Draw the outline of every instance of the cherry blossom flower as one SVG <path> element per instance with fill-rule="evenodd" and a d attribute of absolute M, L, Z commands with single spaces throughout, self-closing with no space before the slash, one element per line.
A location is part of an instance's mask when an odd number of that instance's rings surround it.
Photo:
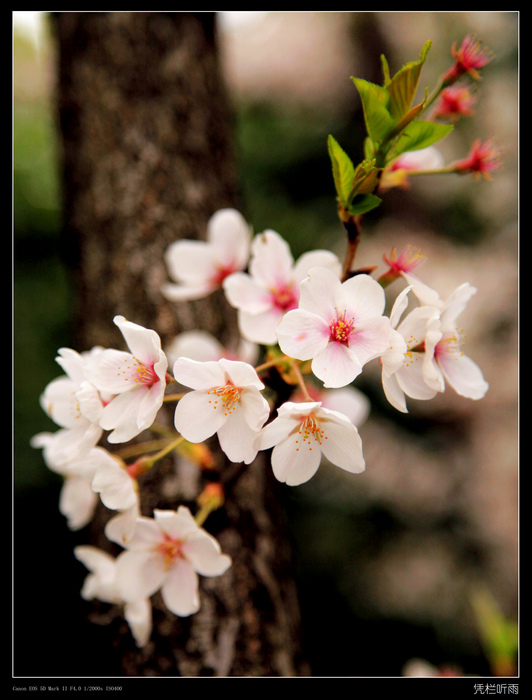
<path fill-rule="evenodd" d="M 188 508 L 181 506 L 176 511 L 155 509 L 153 518 L 143 516 L 138 519 L 135 534 L 125 550 L 116 559 L 116 580 L 120 597 L 129 604 L 149 597 L 159 590 L 168 609 L 176 615 L 187 616 L 198 611 L 200 607 L 198 574 L 205 576 L 219 576 L 226 572 L 232 562 L 229 556 L 223 553 L 217 540 L 197 525 Z"/>
<path fill-rule="evenodd" d="M 277 345 L 276 329 L 279 322 L 286 312 L 297 307 L 299 299 L 299 284 L 307 275 L 311 267 L 321 266 L 329 268 L 339 276 L 341 272 L 341 264 L 336 255 L 330 251 L 318 250 L 305 253 L 295 263 L 287 242 L 275 231 L 267 230 L 253 239 L 251 247 L 251 258 L 249 266 L 249 273 L 242 272 L 233 274 L 225 279 L 223 286 L 228 302 L 238 310 L 238 322 L 241 335 L 251 342 L 268 345 Z"/>
<path fill-rule="evenodd" d="M 309 384 L 306 386 L 307 396 L 300 390 L 296 390 L 290 399 L 296 403 L 307 402 L 310 395 L 311 401 L 320 402 L 323 407 L 343 414 L 358 428 L 364 424 L 368 417 L 370 412 L 370 402 L 367 396 L 354 386 L 347 386 L 339 388 L 331 389 L 318 388 Z"/>
<path fill-rule="evenodd" d="M 454 171 L 460 174 L 473 174 L 473 177 L 491 180 L 491 174 L 501 167 L 500 151 L 490 140 L 484 141 L 477 139 L 473 143 L 467 157 L 452 164 Z"/>
<path fill-rule="evenodd" d="M 135 502 L 131 507 L 121 510 L 106 523 L 104 530 L 106 536 L 109 540 L 118 544 L 123 547 L 131 540 L 134 534 L 138 517 L 141 515 L 139 498 Z"/>
<path fill-rule="evenodd" d="M 366 468 L 362 454 L 362 443 L 357 429 L 351 421 L 341 413 L 323 407 L 321 402 L 286 402 L 279 407 L 277 417 L 263 428 L 256 442 L 259 450 L 272 449 L 272 468 L 276 479 L 288 485 L 299 485 L 309 480 L 318 470 L 322 455 L 331 463 L 351 473 L 361 473 Z"/>
<path fill-rule="evenodd" d="M 43 432 L 34 436 L 31 440 L 32 447 L 43 449 L 43 456 L 46 466 L 52 471 L 60 475 L 63 479 L 59 500 L 59 510 L 66 519 L 70 530 L 75 531 L 83 528 L 92 520 L 99 496 L 92 490 L 92 482 L 96 469 L 96 465 L 93 457 L 101 448 L 95 447 L 88 451 L 86 455 L 76 456 L 69 461 L 65 461 L 63 451 L 57 451 L 56 433 Z"/>
<path fill-rule="evenodd" d="M 134 533 L 137 518 L 140 514 L 139 492 L 135 465 L 128 466 L 118 457 L 101 448 L 96 448 L 93 452 L 93 465 L 94 471 L 91 483 L 92 490 L 99 494 L 101 502 L 109 509 L 119 511 L 117 515 L 108 520 L 105 526 L 105 533 L 108 539 L 123 546 L 130 540 Z"/>
<path fill-rule="evenodd" d="M 385 305 L 385 294 L 381 285 L 366 274 L 355 276 L 342 283 L 332 271 L 325 268 L 313 268 L 300 286 L 299 308 L 288 312 L 279 323 L 277 334 L 280 348 L 286 355 L 299 360 L 312 360 L 311 368 L 314 375 L 324 382 L 325 388 L 338 388 L 351 383 L 360 373 L 364 364 L 382 354 L 388 346 L 390 331 L 389 318 L 382 316 Z"/>
<path fill-rule="evenodd" d="M 123 600 L 119 594 L 116 582 L 116 559 L 103 550 L 89 545 L 79 545 L 74 550 L 74 555 L 90 571 L 84 581 L 81 592 L 82 598 L 86 600 L 98 599 L 103 602 L 122 606 Z M 137 646 L 144 647 L 150 637 L 152 629 L 152 609 L 150 600 L 145 598 L 124 604 L 124 616 L 129 625 Z"/>
<path fill-rule="evenodd" d="M 388 399 L 398 410 L 406 411 L 404 394 L 416 399 L 430 399 L 439 392 L 443 392 L 447 382 L 460 395 L 473 399 L 481 399 L 489 388 L 478 365 L 462 353 L 463 333 L 456 327 L 456 320 L 477 290 L 468 283 L 463 283 L 445 301 L 439 300 L 436 305 L 422 305 L 415 309 L 398 325 L 405 306 L 405 290 L 396 300 L 391 316 L 393 331 L 389 350 L 381 357 L 383 386 Z"/>
<path fill-rule="evenodd" d="M 119 328 L 128 346 L 130 352 L 113 349 L 103 349 L 86 364 L 85 372 L 90 380 L 96 387 L 114 396 L 103 409 L 99 424 L 103 429 L 113 431 L 107 436 L 110 443 L 126 442 L 151 426 L 163 402 L 166 385 L 167 357 L 161 349 L 160 338 L 156 332 L 126 320 L 123 316 L 115 316 L 114 321 Z"/>
<path fill-rule="evenodd" d="M 94 448 L 97 453 L 95 463 L 95 470 L 92 482 L 92 489 L 99 494 L 102 502 L 108 509 L 126 511 L 136 505 L 138 499 L 137 484 L 128 471 L 127 467 L 123 461 L 102 448 Z"/>
<path fill-rule="evenodd" d="M 389 267 L 387 271 L 378 278 L 381 285 L 386 286 L 401 276 L 413 290 L 417 297 L 425 304 L 432 304 L 437 305 L 439 300 L 439 293 L 427 286 L 414 272 L 417 268 L 425 262 L 426 258 L 419 249 L 411 245 L 407 245 L 398 256 L 394 246 L 389 256 L 384 255 L 383 258 Z"/>
<path fill-rule="evenodd" d="M 41 407 L 59 428 L 52 439 L 47 441 L 47 451 L 50 456 L 50 461 L 56 464 L 65 463 L 85 454 L 98 442 L 103 432 L 99 424 L 103 409 L 102 397 L 95 387 L 88 382 L 84 371 L 85 363 L 88 357 L 94 356 L 94 352 L 81 354 L 69 348 L 60 348 L 56 360 L 65 371 L 65 375 L 56 378 L 47 385 L 40 398 Z"/>
<path fill-rule="evenodd" d="M 442 384 L 448 383 L 459 395 L 476 400 L 483 398 L 489 387 L 483 376 L 482 371 L 474 361 L 463 353 L 464 333 L 456 325 L 458 316 L 463 312 L 471 298 L 476 293 L 477 289 L 468 283 L 464 283 L 456 288 L 442 304 L 440 310 L 440 317 L 442 337 L 434 348 L 434 356 L 433 363 L 440 376 Z"/>
<path fill-rule="evenodd" d="M 251 229 L 238 211 L 229 208 L 217 211 L 208 222 L 206 241 L 182 240 L 172 243 L 166 251 L 165 258 L 169 275 L 175 282 L 165 284 L 162 289 L 163 294 L 171 301 L 185 301 L 203 298 L 220 288 L 224 279 L 232 273 L 245 269 L 248 264 Z"/>
<path fill-rule="evenodd" d="M 407 295 L 412 287 L 408 287 L 399 294 L 394 304 L 390 317 L 392 329 L 389 349 L 381 356 L 383 389 L 388 400 L 395 408 L 402 412 L 407 412 L 405 395 L 418 400 L 429 400 L 444 388 L 440 375 L 434 367 L 433 362 L 435 348 L 442 336 L 440 329 L 440 313 L 437 307 L 425 305 L 413 309 L 402 322 L 401 317 L 408 303 Z"/>
<path fill-rule="evenodd" d="M 65 476 L 65 479 L 61 489 L 59 500 L 59 511 L 66 519 L 68 528 L 73 531 L 81 530 L 92 521 L 98 500 L 98 496 L 94 493 L 90 479 L 82 475 L 70 474 Z"/>
<path fill-rule="evenodd" d="M 253 446 L 254 438 L 269 416 L 270 411 L 269 404 L 260 393 L 264 386 L 253 367 L 240 361 L 233 361 L 223 358 L 218 361 L 199 362 L 183 357 L 178 359 L 174 365 L 174 376 L 177 381 L 193 390 L 180 399 L 175 412 L 175 428 L 187 440 L 193 443 L 202 442 L 217 433 L 221 448 L 231 461 L 250 463 L 256 455 L 257 451 Z"/>

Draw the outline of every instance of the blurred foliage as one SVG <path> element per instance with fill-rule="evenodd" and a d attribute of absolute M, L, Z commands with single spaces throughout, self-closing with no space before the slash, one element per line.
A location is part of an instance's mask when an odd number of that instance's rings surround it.
<path fill-rule="evenodd" d="M 13 139 L 13 218 L 14 222 L 13 309 L 14 338 L 13 349 L 14 379 L 14 476 L 17 489 L 41 486 L 56 479 L 44 466 L 41 452 L 30 447 L 29 442 L 32 435 L 43 430 L 55 430 L 55 426 L 42 411 L 38 399 L 46 384 L 62 372 L 54 360 L 58 348 L 67 343 L 69 335 L 69 291 L 68 274 L 61 257 L 61 209 L 56 140 L 51 107 L 48 101 L 40 98 L 15 100 Z M 31 67 L 36 65 L 35 48 L 23 36 L 15 39 L 15 63 L 20 62 L 17 67 L 31 72 Z M 38 71 L 33 79 L 39 81 Z"/>
<path fill-rule="evenodd" d="M 284 108 L 275 104 L 258 101 L 242 104 L 239 109 L 236 135 L 244 205 L 256 233 L 272 228 L 289 240 L 295 257 L 314 247 L 330 245 L 329 233 L 336 228 L 342 237 L 336 212 L 334 186 L 327 148 L 327 133 L 337 125 L 331 116 L 303 105 L 292 105 Z"/>

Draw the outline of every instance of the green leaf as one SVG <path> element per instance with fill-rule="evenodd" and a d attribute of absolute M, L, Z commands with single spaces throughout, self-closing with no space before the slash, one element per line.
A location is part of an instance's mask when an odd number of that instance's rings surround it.
<path fill-rule="evenodd" d="M 364 154 L 366 159 L 369 160 L 374 158 L 375 154 L 375 148 L 373 143 L 369 137 L 366 137 L 364 141 Z"/>
<path fill-rule="evenodd" d="M 389 110 L 395 122 L 400 121 L 410 109 L 416 93 L 422 68 L 431 45 L 431 41 L 427 41 L 423 48 L 419 60 L 407 64 L 401 68 L 385 86 L 386 89 L 390 96 Z"/>
<path fill-rule="evenodd" d="M 375 159 L 366 159 L 356 167 L 351 188 L 347 198 L 347 205 L 351 202 L 353 198 L 356 194 L 364 194 L 371 193 L 377 184 L 377 177 L 378 171 L 375 167 Z"/>
<path fill-rule="evenodd" d="M 430 122 L 418 120 L 411 123 L 398 138 L 393 148 L 388 154 L 388 161 L 397 157 L 401 154 L 407 151 L 419 150 L 432 145 L 446 136 L 454 129 L 453 125 L 438 124 Z"/>
<path fill-rule="evenodd" d="M 366 213 L 379 206 L 382 200 L 374 194 L 364 194 L 356 196 L 351 204 L 349 205 L 348 210 L 351 215 L 357 215 Z"/>
<path fill-rule="evenodd" d="M 388 63 L 386 58 L 383 53 L 380 58 L 381 59 L 381 63 L 383 74 L 383 85 L 386 86 L 390 81 L 390 73 Z"/>
<path fill-rule="evenodd" d="M 391 139 L 401 134 L 411 122 L 415 120 L 423 111 L 425 106 L 426 98 L 425 100 L 409 110 L 399 121 L 394 128 L 394 129 L 390 136 Z"/>
<path fill-rule="evenodd" d="M 390 102 L 390 96 L 387 90 L 380 86 L 362 79 L 351 77 L 354 82 L 361 97 L 366 127 L 368 135 L 375 144 L 382 142 L 394 127 L 394 121 L 388 109 Z"/>
<path fill-rule="evenodd" d="M 328 150 L 332 164 L 333 176 L 338 199 L 343 206 L 347 207 L 354 180 L 355 173 L 355 169 L 351 160 L 331 134 L 328 138 Z"/>

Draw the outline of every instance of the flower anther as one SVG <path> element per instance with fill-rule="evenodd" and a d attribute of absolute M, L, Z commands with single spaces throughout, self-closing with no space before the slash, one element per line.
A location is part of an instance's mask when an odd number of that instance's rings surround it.
<path fill-rule="evenodd" d="M 307 449 L 312 452 L 312 443 L 317 443 L 318 448 L 321 448 L 323 441 L 328 439 L 318 417 L 314 413 L 310 413 L 309 415 L 302 417 L 298 433 L 300 437 L 294 441 L 298 445 L 295 450 L 298 452 L 307 445 Z"/>
<path fill-rule="evenodd" d="M 349 345 L 349 339 L 354 330 L 354 318 L 346 318 L 347 313 L 344 309 L 343 313 L 332 320 L 330 326 L 330 340 Z"/>
<path fill-rule="evenodd" d="M 215 411 L 219 406 L 219 399 L 221 402 L 220 406 L 225 416 L 231 415 L 240 401 L 242 391 L 239 387 L 235 387 L 230 381 L 224 386 L 216 387 L 208 391 L 207 390 L 207 395 L 213 397 L 207 401 Z"/>
<path fill-rule="evenodd" d="M 183 540 L 181 539 L 173 538 L 165 534 L 162 540 L 154 546 L 154 551 L 160 556 L 165 571 L 169 570 L 179 558 L 184 558 L 182 553 L 183 545 Z"/>

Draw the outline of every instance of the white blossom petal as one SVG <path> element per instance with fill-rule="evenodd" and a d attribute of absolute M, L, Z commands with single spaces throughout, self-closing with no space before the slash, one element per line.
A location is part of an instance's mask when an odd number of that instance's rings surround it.
<path fill-rule="evenodd" d="M 339 388 L 351 383 L 362 372 L 362 364 L 359 360 L 357 354 L 350 348 L 345 345 L 338 343 L 328 343 L 324 350 L 313 358 L 312 363 L 312 372 L 323 382 L 325 387 L 330 388 Z"/>
<path fill-rule="evenodd" d="M 212 246 L 216 253 L 216 258 L 226 267 L 230 267 L 236 270 L 244 269 L 248 262 L 251 239 L 251 230 L 245 219 L 239 211 L 231 208 L 224 208 L 214 213 L 208 223 L 207 232 L 207 240 Z"/>
<path fill-rule="evenodd" d="M 312 478 L 318 469 L 321 461 L 321 453 L 319 449 L 309 450 L 302 450 L 296 442 L 296 434 L 290 436 L 275 446 L 272 452 L 272 466 L 273 472 L 277 480 L 290 486 L 295 486 L 303 484 Z"/>
<path fill-rule="evenodd" d="M 142 429 L 148 428 L 152 424 L 148 423 L 143 427 L 139 428 L 137 420 L 144 395 L 147 391 L 146 388 L 129 393 L 119 394 L 108 404 L 104 407 L 100 421 L 100 426 L 106 430 L 112 431 L 107 438 L 111 444 L 122 443 L 130 440 L 141 432 Z"/>
<path fill-rule="evenodd" d="M 98 498 L 92 489 L 90 481 L 83 477 L 74 476 L 66 478 L 61 489 L 59 505 L 59 509 L 61 513 L 67 520 L 67 524 L 70 530 L 75 531 L 79 530 L 86 526 L 92 519 Z"/>
<path fill-rule="evenodd" d="M 237 405 L 229 420 L 226 421 L 218 430 L 218 437 L 221 449 L 232 462 L 250 464 L 257 454 L 257 449 L 254 448 L 254 443 L 258 430 L 252 429 L 247 422 L 244 412 L 241 406 Z"/>
<path fill-rule="evenodd" d="M 301 360 L 308 360 L 323 352 L 329 342 L 330 332 L 328 324 L 319 316 L 304 309 L 295 309 L 286 313 L 277 327 L 277 337 L 281 350 L 290 357 Z"/>
<path fill-rule="evenodd" d="M 389 319 L 383 316 L 378 316 L 367 318 L 356 324 L 352 333 L 349 339 L 349 349 L 353 351 L 362 365 L 380 356 L 389 346 L 389 342 L 391 330 Z"/>
<path fill-rule="evenodd" d="M 122 316 L 118 315 L 113 320 L 115 324 L 120 330 L 132 355 L 144 364 L 149 365 L 160 361 L 162 355 L 160 338 L 156 332 L 129 321 Z"/>
<path fill-rule="evenodd" d="M 103 504 L 108 508 L 112 510 L 125 510 L 131 508 L 137 502 L 137 496 L 133 481 L 126 470 L 121 467 L 119 463 L 111 458 L 112 462 L 102 467 L 98 468 L 92 482 L 92 487 L 95 492 L 99 493 Z"/>
<path fill-rule="evenodd" d="M 143 599 L 131 603 L 127 603 L 124 607 L 124 616 L 129 626 L 138 647 L 144 647 L 147 643 L 151 635 L 152 629 L 152 607 L 149 599 Z"/>
<path fill-rule="evenodd" d="M 330 270 L 339 278 L 342 271 L 342 264 L 336 255 L 330 251 L 324 250 L 312 250 L 304 253 L 299 257 L 294 266 L 293 274 L 295 281 L 299 284 L 308 276 L 309 272 L 312 268 L 326 268 Z"/>
<path fill-rule="evenodd" d="M 276 231 L 267 230 L 253 238 L 251 248 L 250 275 L 257 281 L 259 285 L 267 289 L 273 288 L 287 281 L 290 275 L 294 260 L 288 244 Z"/>
<path fill-rule="evenodd" d="M 84 361 L 82 355 L 76 351 L 70 348 L 60 348 L 55 361 L 60 365 L 67 376 L 71 380 L 76 384 L 79 384 L 85 380 L 85 377 L 83 367 Z"/>
<path fill-rule="evenodd" d="M 231 565 L 231 558 L 227 555 L 222 553 L 218 541 L 203 530 L 197 530 L 196 534 L 189 538 L 183 545 L 183 555 L 190 563 L 195 571 L 199 574 L 205 576 L 219 576 L 226 572 Z"/>
<path fill-rule="evenodd" d="M 153 512 L 155 523 L 166 536 L 174 539 L 185 540 L 198 532 L 198 526 L 193 517 L 188 507 L 180 506 L 177 511 L 157 509 Z"/>
<path fill-rule="evenodd" d="M 397 374 L 387 374 L 383 372 L 382 377 L 383 390 L 387 399 L 391 405 L 401 412 L 406 413 L 408 412 L 405 394 L 399 383 Z"/>
<path fill-rule="evenodd" d="M 446 332 L 454 328 L 458 317 L 466 307 L 472 296 L 476 294 L 477 289 L 468 283 L 464 283 L 455 289 L 445 302 L 441 312 L 442 331 Z"/>
<path fill-rule="evenodd" d="M 337 313 L 336 302 L 340 292 L 341 286 L 341 282 L 338 276 L 331 270 L 327 268 L 317 267 L 309 270 L 308 275 L 300 284 L 299 310 L 303 310 L 319 317 L 327 328 Z"/>
<path fill-rule="evenodd" d="M 193 301 L 205 298 L 213 292 L 215 288 L 212 283 L 207 283 L 192 285 L 181 285 L 170 283 L 166 283 L 162 285 L 161 290 L 162 294 L 170 301 L 177 302 Z"/>
<path fill-rule="evenodd" d="M 203 442 L 217 432 L 227 419 L 222 408 L 216 405 L 212 394 L 205 391 L 196 390 L 188 393 L 179 400 L 174 416 L 175 429 L 188 441 L 194 443 Z"/>
<path fill-rule="evenodd" d="M 176 360 L 173 369 L 174 378 L 180 383 L 195 390 L 207 390 L 213 387 L 220 386 L 225 383 L 225 377 L 223 369 L 216 361 L 209 361 L 205 362 L 197 361 L 187 357 L 181 357 Z"/>
<path fill-rule="evenodd" d="M 362 453 L 362 443 L 359 433 L 353 423 L 339 413 L 321 408 L 320 419 L 324 432 L 324 436 L 321 447 L 323 455 L 333 464 L 351 473 L 362 473 L 365 469 L 365 463 Z"/>
<path fill-rule="evenodd" d="M 361 320 L 365 320 L 381 316 L 384 310 L 386 301 L 384 289 L 378 282 L 368 275 L 363 274 L 359 274 L 345 281 L 339 289 L 339 293 L 336 299 L 339 312 L 343 311 L 345 307 L 354 316 L 355 326 L 359 324 Z"/>
<path fill-rule="evenodd" d="M 116 581 L 117 589 L 123 601 L 129 603 L 148 598 L 161 588 L 167 575 L 160 559 L 155 552 L 144 550 L 130 550 L 123 551 L 116 559 Z"/>
<path fill-rule="evenodd" d="M 251 315 L 257 315 L 269 311 L 272 305 L 272 296 L 269 290 L 257 284 L 255 280 L 246 273 L 242 272 L 237 272 L 227 277 L 223 283 L 223 288 L 228 302 L 235 308 L 240 309 Z"/>
<path fill-rule="evenodd" d="M 469 357 L 462 355 L 450 356 L 440 355 L 438 358 L 438 363 L 447 381 L 457 393 L 464 397 L 476 400 L 483 398 L 489 387 L 488 383 L 484 379 L 482 372 L 476 363 Z"/>
<path fill-rule="evenodd" d="M 277 328 L 285 312 L 281 309 L 273 307 L 259 314 L 252 314 L 240 309 L 238 311 L 238 325 L 239 331 L 242 337 L 250 342 L 266 345 L 277 345 Z"/>
<path fill-rule="evenodd" d="M 131 541 L 136 531 L 137 521 L 140 515 L 138 498 L 133 506 L 127 509 L 120 511 L 106 523 L 104 530 L 107 539 L 123 547 L 127 546 Z"/>
<path fill-rule="evenodd" d="M 190 564 L 183 560 L 178 560 L 167 573 L 166 577 L 161 589 L 161 593 L 165 604 L 171 612 L 179 616 L 184 617 L 188 616 L 197 612 L 200 607 L 199 590 L 199 583 L 198 576 Z"/>

